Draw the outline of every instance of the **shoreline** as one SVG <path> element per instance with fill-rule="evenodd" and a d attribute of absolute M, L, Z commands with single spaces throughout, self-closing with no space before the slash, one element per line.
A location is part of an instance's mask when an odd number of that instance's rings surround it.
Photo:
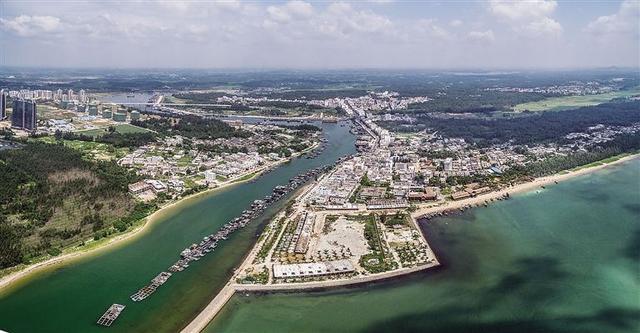
<path fill-rule="evenodd" d="M 143 223 L 131 230 L 108 239 L 103 243 L 90 248 L 73 250 L 60 256 L 53 257 L 42 261 L 27 265 L 23 268 L 0 277 L 0 296 L 8 291 L 11 286 L 40 271 L 90 256 L 94 255 L 118 245 L 124 245 L 128 241 L 135 239 L 135 237 L 143 235 L 148 230 L 150 226 L 156 223 L 161 219 L 163 214 L 169 212 L 177 206 L 187 204 L 190 200 L 194 200 L 202 196 L 210 195 L 235 185 L 241 184 L 252 180 L 266 172 L 299 157 L 303 154 L 313 150 L 320 146 L 319 141 L 317 143 L 302 151 L 292 155 L 288 158 L 250 171 L 228 180 L 219 186 L 195 193 L 160 207 L 155 211 L 143 219 Z M 250 178 L 242 179 L 250 174 Z"/>
<path fill-rule="evenodd" d="M 243 285 L 234 283 L 235 271 L 233 276 L 204 309 L 182 329 L 181 333 L 201 332 L 215 317 L 237 291 L 258 292 L 262 291 L 267 292 L 300 291 L 318 289 L 326 289 L 356 285 L 410 275 L 416 272 L 440 266 L 440 262 L 436 261 L 436 264 L 429 264 L 408 269 L 393 271 L 346 280 L 311 282 L 295 284 L 273 285 Z M 410 214 L 411 220 L 418 224 L 417 220 L 426 215 L 452 209 L 460 209 L 468 206 L 481 205 L 488 201 L 494 200 L 507 194 L 513 194 L 532 191 L 542 186 L 598 171 L 608 167 L 626 162 L 640 157 L 640 153 L 635 153 L 620 158 L 614 161 L 588 167 L 583 167 L 574 171 L 569 170 L 548 176 L 540 177 L 534 180 L 458 201 L 447 201 L 420 208 Z M 258 241 L 238 268 L 242 268 L 245 262 L 255 255 Z M 425 238 L 421 228 L 417 228 Z M 437 256 L 434 251 L 434 256 L 437 260 Z"/>
<path fill-rule="evenodd" d="M 469 206 L 476 206 L 483 205 L 485 202 L 495 200 L 504 196 L 531 191 L 553 183 L 568 180 L 568 179 L 598 171 L 611 166 L 629 161 L 640 157 L 640 153 L 636 153 L 630 155 L 624 156 L 614 161 L 588 167 L 583 167 L 574 171 L 569 170 L 563 171 L 552 175 L 540 177 L 528 182 L 518 184 L 468 198 L 456 201 L 450 200 L 428 204 L 411 213 L 411 216 L 415 219 L 419 219 L 425 215 L 438 213 L 446 210 L 463 209 Z"/>

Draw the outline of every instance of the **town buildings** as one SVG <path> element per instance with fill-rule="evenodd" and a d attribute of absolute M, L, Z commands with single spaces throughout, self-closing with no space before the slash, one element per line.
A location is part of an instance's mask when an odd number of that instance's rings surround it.
<path fill-rule="evenodd" d="M 28 130 L 35 130 L 37 126 L 37 107 L 36 102 L 32 100 L 18 99 L 13 99 L 12 117 L 12 121 L 11 126 L 15 128 L 23 129 Z"/>
<path fill-rule="evenodd" d="M 7 97 L 3 88 L 1 91 L 0 89 L 0 120 L 2 120 L 6 118 L 6 105 Z"/>

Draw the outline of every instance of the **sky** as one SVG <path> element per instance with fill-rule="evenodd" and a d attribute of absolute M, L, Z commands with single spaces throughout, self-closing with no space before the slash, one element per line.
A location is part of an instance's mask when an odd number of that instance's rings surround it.
<path fill-rule="evenodd" d="M 476 69 L 489 68 L 543 68 L 640 67 L 640 0 L 605 1 L 505 0 L 402 1 L 398 0 L 357 1 L 244 1 L 240 0 L 198 1 L 133 0 L 129 1 L 62 1 L 0 0 L 0 66 L 150 68 L 282 68 L 305 69 L 376 68 Z"/>

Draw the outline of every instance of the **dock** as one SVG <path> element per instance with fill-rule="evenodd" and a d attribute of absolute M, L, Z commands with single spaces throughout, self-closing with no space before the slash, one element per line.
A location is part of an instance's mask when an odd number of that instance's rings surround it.
<path fill-rule="evenodd" d="M 116 304 L 112 304 L 106 312 L 98 319 L 97 324 L 109 327 L 118 317 L 124 309 L 126 305 Z"/>

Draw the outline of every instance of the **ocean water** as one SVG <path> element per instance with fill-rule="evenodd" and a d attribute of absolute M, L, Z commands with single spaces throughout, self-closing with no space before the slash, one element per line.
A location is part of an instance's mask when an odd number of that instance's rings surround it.
<path fill-rule="evenodd" d="M 420 223 L 443 266 L 436 269 L 396 280 L 343 289 L 304 293 L 236 294 L 208 327 L 205 332 L 516 332 L 591 332 L 595 333 L 622 332 L 640 332 L 640 158 L 536 191 L 515 195 L 512 199 L 452 216 Z"/>

